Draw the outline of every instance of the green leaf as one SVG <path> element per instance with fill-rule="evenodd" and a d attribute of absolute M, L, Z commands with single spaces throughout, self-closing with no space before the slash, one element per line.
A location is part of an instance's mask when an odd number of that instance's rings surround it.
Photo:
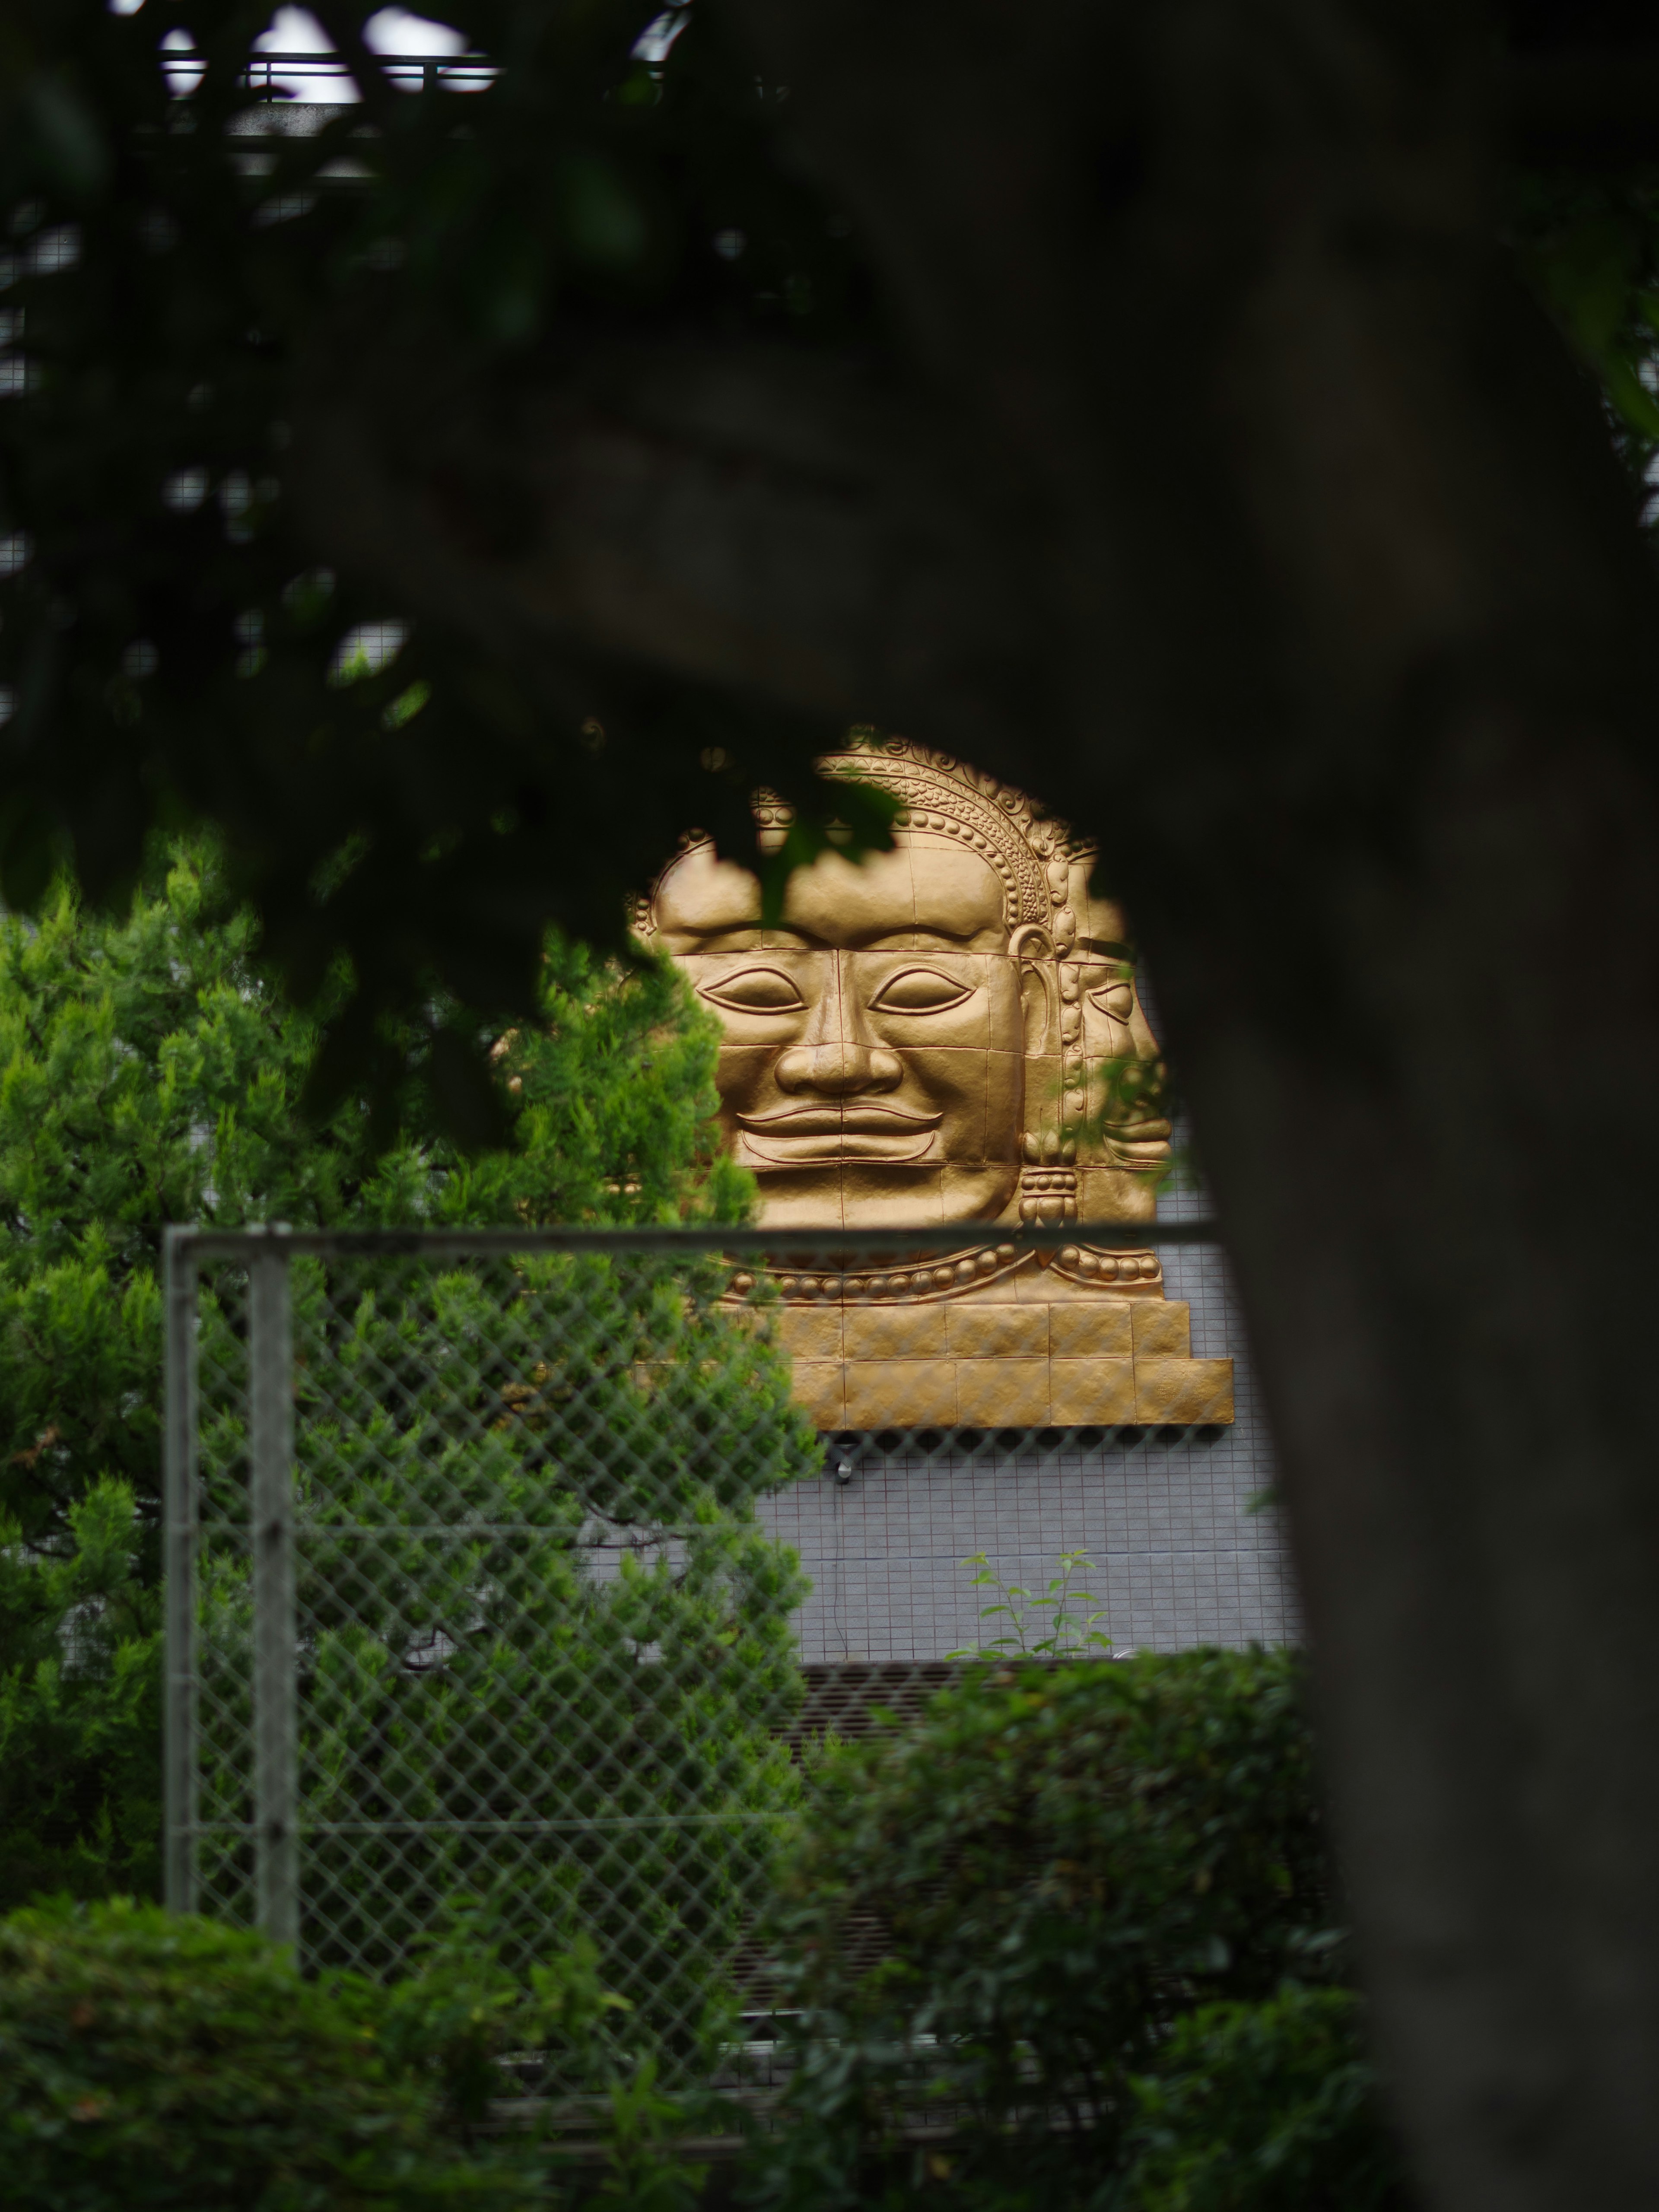
<path fill-rule="evenodd" d="M 33 74 L 26 83 L 21 103 L 23 117 L 35 143 L 45 180 L 79 204 L 90 201 L 106 191 L 113 173 L 113 161 L 109 143 L 99 118 L 65 73 L 43 70 Z"/>
<path fill-rule="evenodd" d="M 645 207 L 617 165 L 601 154 L 586 152 L 568 155 L 562 165 L 556 190 L 562 231 L 573 255 L 580 261 L 605 270 L 626 271 L 641 263 L 650 241 L 651 228 Z"/>

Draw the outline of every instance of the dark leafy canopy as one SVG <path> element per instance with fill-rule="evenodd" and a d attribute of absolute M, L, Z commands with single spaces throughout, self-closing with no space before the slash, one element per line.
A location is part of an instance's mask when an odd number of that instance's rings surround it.
<path fill-rule="evenodd" d="M 784 785 L 806 806 L 795 853 L 817 836 L 809 758 L 828 719 L 697 673 L 697 641 L 651 665 L 595 633 L 530 656 L 489 587 L 489 562 L 523 552 L 548 493 L 461 422 L 512 418 L 602 337 L 649 346 L 740 337 L 898 366 L 889 324 L 847 222 L 791 169 L 777 138 L 786 88 L 758 79 L 704 0 L 675 11 L 641 55 L 656 0 L 459 0 L 443 11 L 498 68 L 494 83 L 471 96 L 392 92 L 362 40 L 368 0 L 334 0 L 316 10 L 355 71 L 365 103 L 314 137 L 230 134 L 267 0 L 155 0 L 120 15 L 99 0 L 13 0 L 0 66 L 0 176 L 9 392 L 0 413 L 0 667 L 10 713 L 0 742 L 0 889 L 27 906 L 67 852 L 96 896 L 132 880 L 150 823 L 204 813 L 224 828 L 235 881 L 263 913 L 270 951 L 303 996 L 347 953 L 355 988 L 336 1006 L 319 1079 L 325 1096 L 375 1070 L 376 1019 L 388 1008 L 427 1021 L 434 980 L 456 1001 L 529 1013 L 545 923 L 614 939 L 623 903 L 693 821 L 750 850 L 744 794 L 757 779 Z M 373 375 L 362 417 L 476 562 L 479 603 L 448 622 L 441 591 L 384 665 L 352 658 L 355 635 L 410 613 L 375 581 L 374 546 L 330 573 L 307 522 L 295 430 Z M 1510 212 L 1516 239 L 1581 352 L 1599 369 L 1636 463 L 1648 458 L 1656 420 L 1643 374 L 1655 341 L 1651 193 L 1613 175 L 1581 191 L 1557 167 Z M 442 1097 L 453 1125 L 477 1133 L 495 1126 L 476 1053 L 450 1050 Z M 203 73 L 187 100 L 169 95 L 160 49 L 181 30 L 194 38 Z M 836 806 L 878 843 L 881 808 L 841 791 Z M 1550 8 L 1522 10 L 1522 43 L 1544 44 L 1561 28 Z M 324 441 L 307 466 L 349 467 Z"/>
<path fill-rule="evenodd" d="M 1516 179 L 1511 218 L 1512 237 L 1522 265 L 1580 357 L 1602 383 L 1615 441 L 1633 476 L 1651 491 L 1659 453 L 1659 382 L 1653 371 L 1659 356 L 1659 173 L 1631 179 L 1555 169 L 1525 173 Z M 1650 499 L 1644 517 L 1651 526 L 1656 511 Z"/>
<path fill-rule="evenodd" d="M 101 0 L 46 0 L 10 10 L 0 189 L 12 233 L 3 266 L 15 388 L 0 416 L 0 530 L 7 544 L 0 666 L 12 703 L 0 764 L 0 873 L 9 901 L 32 902 L 69 843 L 85 885 L 111 893 L 136 874 L 149 823 L 201 811 L 224 824 L 237 885 L 259 903 L 271 952 L 304 994 L 346 951 L 356 990 L 338 1012 L 331 1085 L 368 1066 L 376 1013 L 418 1011 L 433 978 L 463 1002 L 532 1012 L 537 952 L 550 918 L 614 942 L 624 905 L 694 820 L 749 839 L 743 779 L 727 774 L 753 712 L 574 655 L 563 690 L 537 690 L 513 664 L 426 623 L 379 669 L 352 655 L 353 636 L 402 613 L 368 586 L 320 570 L 294 516 L 286 458 L 308 386 L 348 377 L 356 335 L 398 327 L 435 388 L 495 380 L 507 404 L 536 353 L 571 324 L 760 325 L 789 341 L 870 335 L 868 294 L 843 232 L 772 161 L 765 133 L 775 94 L 758 87 L 700 16 L 677 41 L 667 74 L 631 55 L 653 9 L 641 0 L 563 9 L 496 0 L 447 11 L 503 69 L 456 129 L 454 96 L 382 94 L 373 61 L 357 61 L 374 136 L 351 113 L 313 137 L 227 137 L 248 99 L 239 78 L 270 9 L 218 0 L 114 15 Z M 445 464 L 445 494 L 485 548 L 507 549 L 520 532 L 521 487 L 471 468 L 460 453 Z M 170 99 L 157 48 L 186 26 L 206 62 L 191 98 Z M 799 779 L 817 731 L 768 728 L 765 752 L 773 776 Z M 457 1066 L 455 1113 L 488 1126 L 489 1103 Z M 321 9 L 349 54 L 368 8 Z"/>

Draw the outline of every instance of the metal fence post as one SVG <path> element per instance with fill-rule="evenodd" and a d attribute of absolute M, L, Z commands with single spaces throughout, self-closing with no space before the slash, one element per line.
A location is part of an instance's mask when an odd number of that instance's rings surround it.
<path fill-rule="evenodd" d="M 289 1252 L 275 1235 L 252 1261 L 250 1270 L 250 1406 L 254 1644 L 255 1884 L 257 1923 L 274 1942 L 295 1946 L 299 1936 L 296 1684 L 297 1643 L 293 1533 L 293 1349 Z"/>
<path fill-rule="evenodd" d="M 164 1742 L 164 1899 L 168 1908 L 191 1912 L 198 1907 L 198 1777 L 196 1589 L 198 1521 L 197 1443 L 197 1263 L 184 1231 L 171 1227 L 166 1231 L 163 1261 L 163 1299 L 166 1331 L 163 1493 L 163 1551 L 165 1646 Z"/>

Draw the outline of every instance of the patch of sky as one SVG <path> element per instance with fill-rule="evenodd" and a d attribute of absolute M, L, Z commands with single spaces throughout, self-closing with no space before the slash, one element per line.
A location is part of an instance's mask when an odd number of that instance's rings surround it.
<path fill-rule="evenodd" d="M 359 626 L 348 632 L 337 650 L 330 672 L 331 680 L 343 684 L 378 672 L 391 662 L 407 640 L 407 626 L 392 619 Z"/>
<path fill-rule="evenodd" d="M 343 62 L 327 60 L 336 50 L 316 17 L 302 7 L 284 4 L 276 10 L 269 27 L 253 42 L 258 53 L 271 58 L 259 70 L 258 88 L 284 98 L 319 104 L 342 105 L 359 101 L 361 90 Z M 469 51 L 465 35 L 454 27 L 396 7 L 386 7 L 371 16 L 364 26 L 364 40 L 372 51 L 393 63 L 408 62 L 410 68 L 391 67 L 386 73 L 394 84 L 410 92 L 421 88 L 427 63 L 458 60 Z M 440 81 L 454 90 L 478 90 L 494 73 L 476 64 L 469 69 L 441 71 Z M 280 57 L 295 58 L 283 68 Z"/>
<path fill-rule="evenodd" d="M 360 88 L 318 19 L 307 8 L 283 4 L 252 42 L 256 59 L 250 71 L 254 89 L 264 96 L 324 106 L 351 105 L 362 100 Z M 377 11 L 364 25 L 364 43 L 388 61 L 387 76 L 399 89 L 419 91 L 434 64 L 452 64 L 438 70 L 436 80 L 451 91 L 480 90 L 493 80 L 494 71 L 478 58 L 467 61 L 468 43 L 460 30 L 392 5 Z M 168 89 L 176 96 L 188 95 L 199 84 L 204 70 L 191 29 L 176 25 L 161 40 Z M 144 0 L 107 0 L 113 12 L 135 14 Z"/>
<path fill-rule="evenodd" d="M 690 20 L 690 0 L 676 0 L 676 3 L 654 18 L 640 35 L 632 49 L 633 55 L 653 68 L 660 65 Z"/>

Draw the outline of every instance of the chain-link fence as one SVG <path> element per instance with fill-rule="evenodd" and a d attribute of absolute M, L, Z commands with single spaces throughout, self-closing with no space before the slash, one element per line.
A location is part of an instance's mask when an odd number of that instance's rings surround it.
<path fill-rule="evenodd" d="M 465 1918 L 523 1970 L 580 1943 L 672 2072 L 743 2040 L 738 2016 L 765 2009 L 764 1972 L 748 1939 L 769 1857 L 800 1816 L 805 1743 L 914 1705 L 951 1672 L 948 1654 L 802 1667 L 798 1634 L 808 1588 L 777 1504 L 806 1485 L 833 1498 L 862 1455 L 901 1449 L 986 1459 L 999 1439 L 1220 1431 L 1232 1412 L 1229 1363 L 1195 1358 L 1153 1268 L 1036 1226 L 1013 1243 L 963 1254 L 937 1231 L 835 1237 L 778 1258 L 754 1232 L 171 1233 L 167 1258 L 167 1895 L 173 1905 L 265 1928 L 314 1966 L 393 1973 Z M 1104 1651 L 1110 1638 L 1079 1561 L 1012 1598 L 990 1563 L 983 1638 Z M 1199 1243 L 1206 1225 L 1185 1224 L 1159 1241 Z"/>

